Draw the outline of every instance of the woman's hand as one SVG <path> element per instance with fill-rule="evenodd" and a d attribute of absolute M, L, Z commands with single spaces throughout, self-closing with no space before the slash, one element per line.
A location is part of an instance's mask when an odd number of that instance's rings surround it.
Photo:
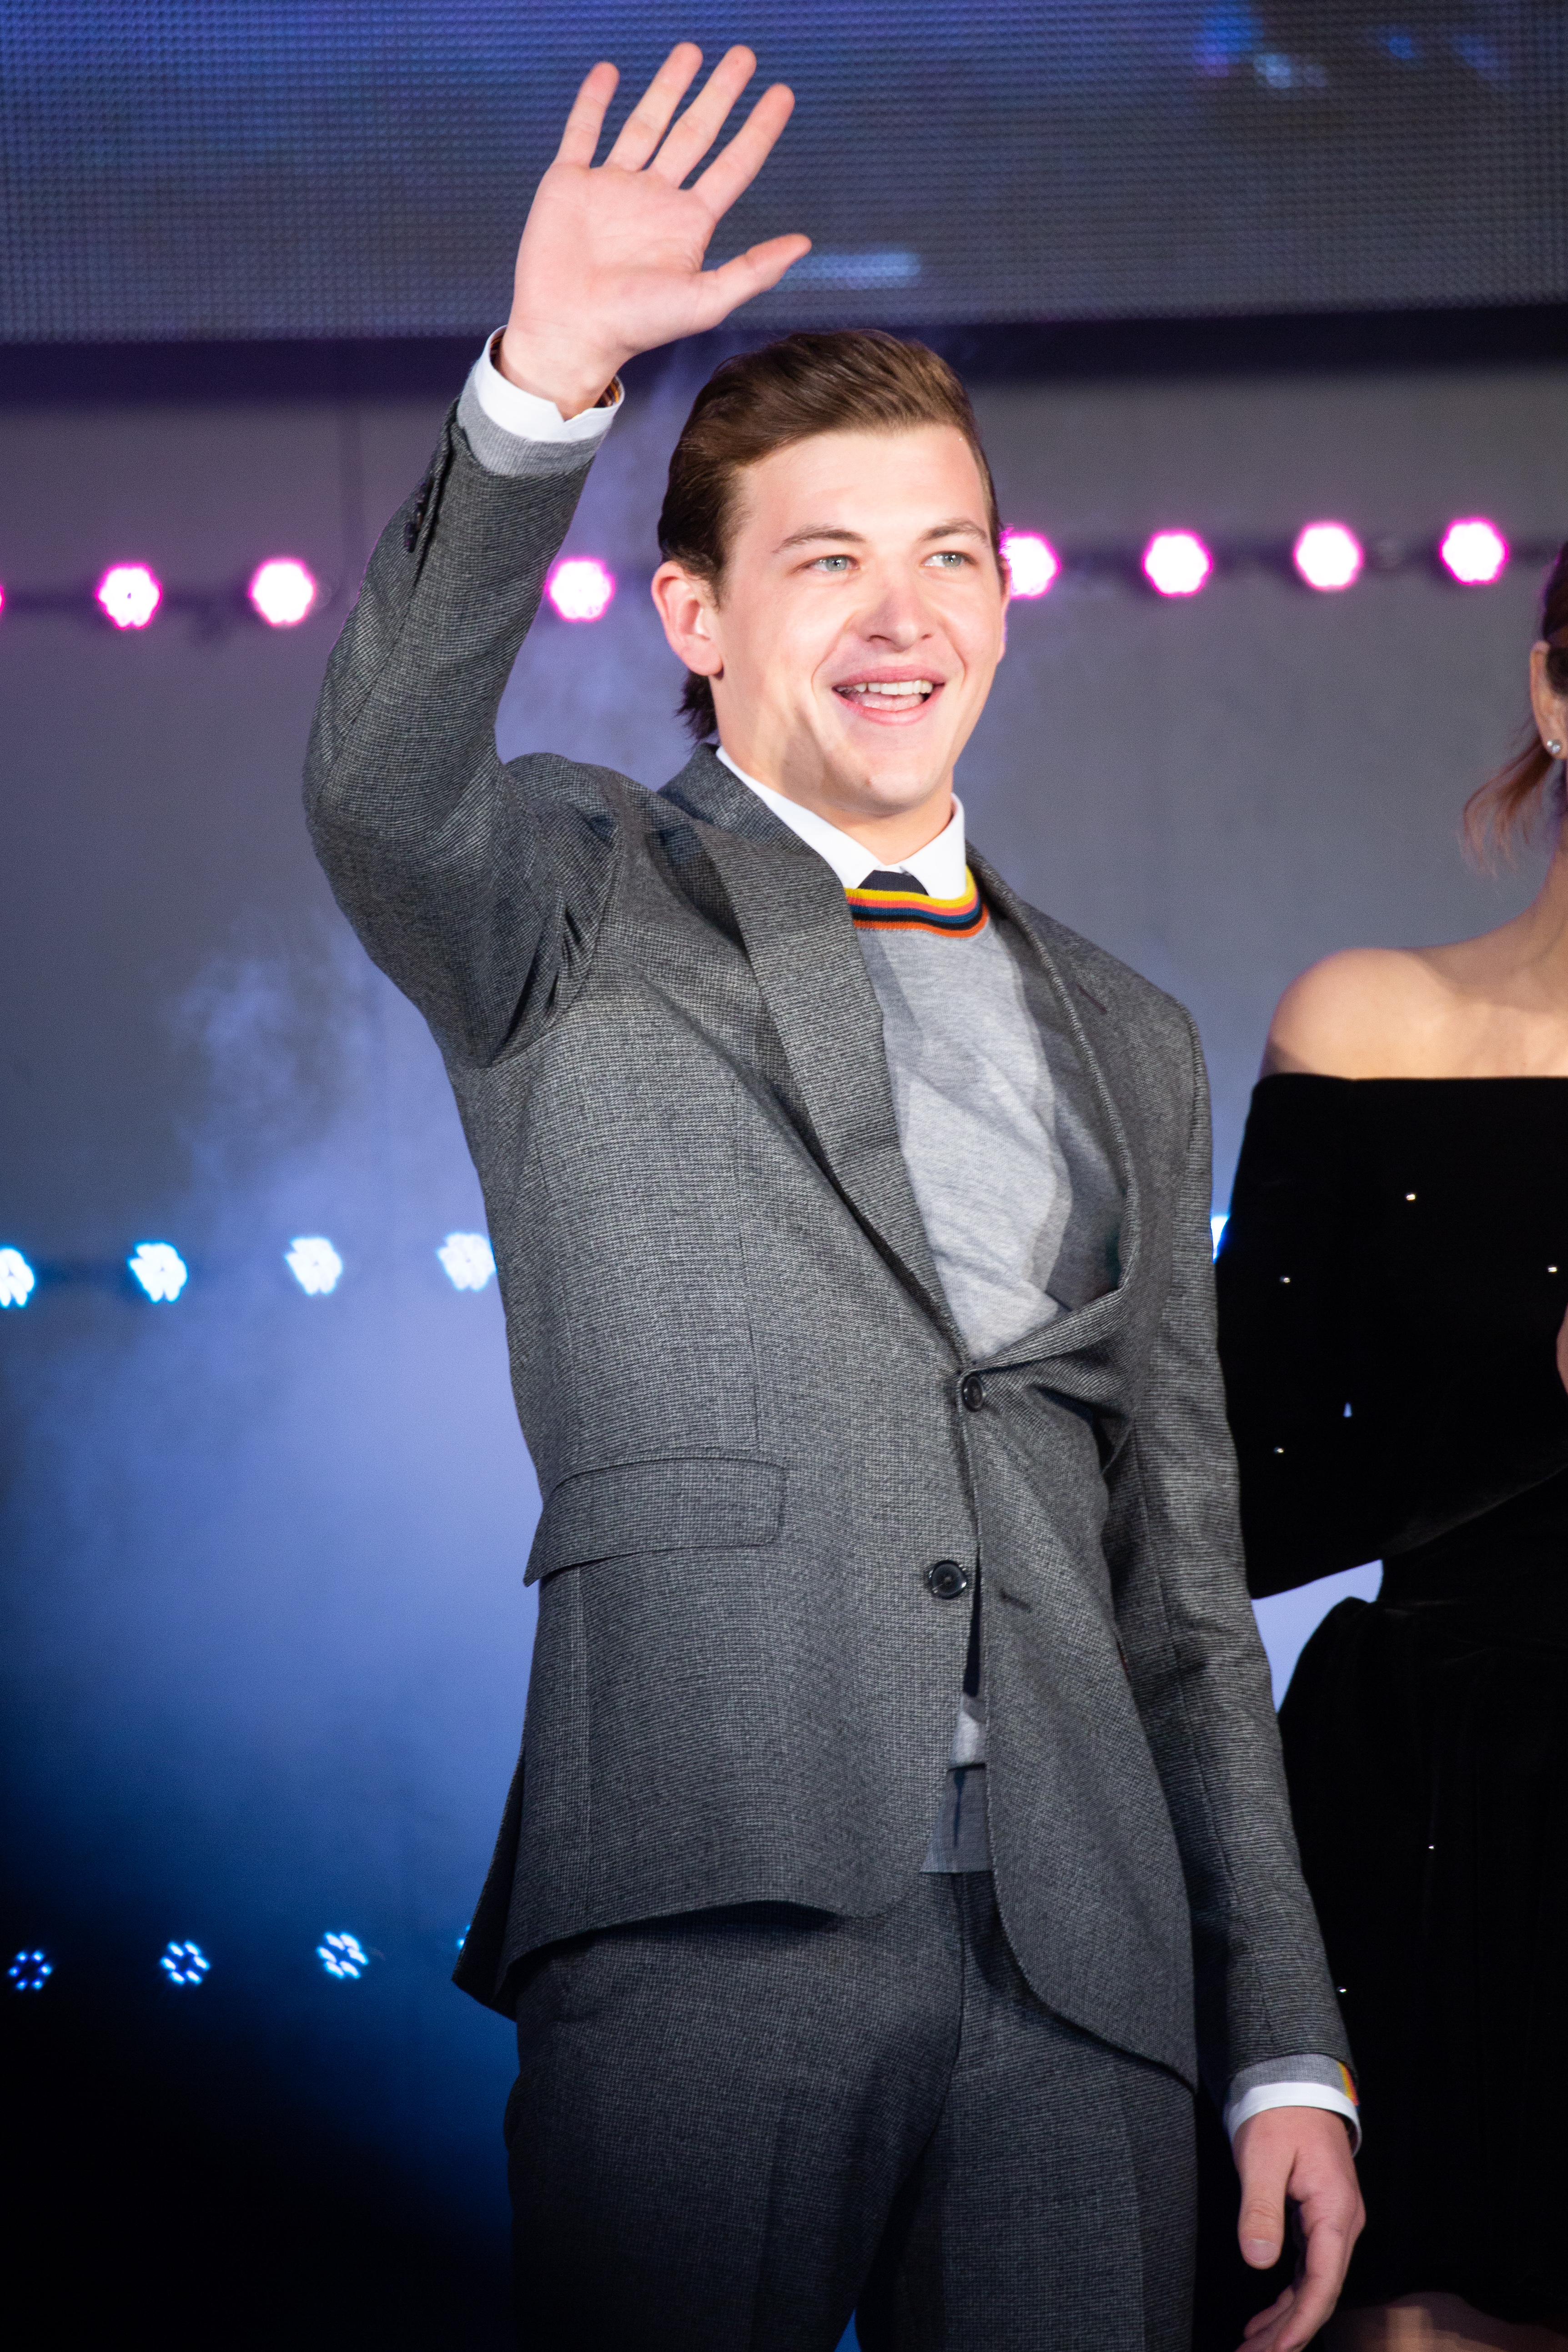
<path fill-rule="evenodd" d="M 595 64 L 579 89 L 555 159 L 539 184 L 518 251 L 512 311 L 500 348 L 499 366 L 510 382 L 552 400 L 567 418 L 595 404 L 628 357 L 718 324 L 741 303 L 775 284 L 811 245 L 804 235 L 777 236 L 708 273 L 701 267 L 715 226 L 758 173 L 793 110 L 794 94 L 783 84 L 766 89 L 742 127 L 689 189 L 681 184 L 706 154 L 756 68 L 749 48 L 731 48 L 673 129 L 675 111 L 702 63 L 700 48 L 687 42 L 675 47 L 598 167 L 592 161 L 619 74 L 611 63 Z"/>

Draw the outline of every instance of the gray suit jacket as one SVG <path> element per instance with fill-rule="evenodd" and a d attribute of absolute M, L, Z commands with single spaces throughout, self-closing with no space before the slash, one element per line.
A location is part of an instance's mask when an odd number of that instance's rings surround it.
<path fill-rule="evenodd" d="M 900 1146 L 877 1005 L 839 882 L 705 749 L 658 794 L 615 772 L 540 754 L 500 764 L 492 735 L 497 701 L 586 473 L 574 452 L 543 481 L 486 474 L 450 421 L 428 478 L 383 538 L 328 674 L 309 757 L 310 821 L 336 895 L 374 959 L 425 1012 L 444 1054 L 484 1191 L 505 1303 L 515 1397 L 545 1502 L 527 1573 L 542 1589 L 520 1773 L 458 1981 L 500 2007 L 516 1961 L 548 1940 L 658 1914 L 762 1899 L 868 1915 L 897 1902 L 919 1870 L 938 1802 L 964 1664 L 969 1604 L 933 1594 L 927 1570 L 946 1559 L 984 1571 L 993 1854 L 1001 1911 L 1023 1969 L 1048 2007 L 1111 2043 L 1222 2087 L 1240 2067 L 1287 2053 L 1346 2050 L 1291 1835 L 1266 1667 L 1244 1589 L 1229 1443 L 1212 1340 L 1207 1108 L 1202 1059 L 1190 1017 L 1141 977 L 1026 904 L 976 856 L 981 886 L 1037 953 L 1098 1089 L 1126 1195 L 1121 1286 L 986 1362 L 978 1410 L 962 1401 L 971 1364 L 942 1295 Z"/>

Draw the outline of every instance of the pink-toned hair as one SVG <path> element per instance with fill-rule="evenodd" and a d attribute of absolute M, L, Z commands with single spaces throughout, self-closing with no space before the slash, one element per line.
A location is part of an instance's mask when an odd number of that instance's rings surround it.
<path fill-rule="evenodd" d="M 1545 787 L 1562 762 L 1545 750 L 1532 718 L 1522 730 L 1516 753 L 1468 800 L 1463 814 L 1463 832 L 1467 847 L 1479 864 L 1489 865 L 1495 849 L 1510 859 L 1532 833 L 1547 796 Z M 1566 541 L 1558 553 L 1543 586 L 1540 635 L 1549 647 L 1545 670 L 1553 691 L 1568 697 L 1568 545 Z M 1562 814 L 1563 785 L 1561 775 L 1552 798 L 1555 814 Z"/>

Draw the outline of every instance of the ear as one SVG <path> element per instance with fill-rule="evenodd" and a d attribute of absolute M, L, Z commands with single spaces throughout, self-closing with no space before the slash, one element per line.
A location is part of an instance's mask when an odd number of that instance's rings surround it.
<path fill-rule="evenodd" d="M 709 677 L 722 674 L 723 659 L 717 639 L 717 605 L 710 584 L 668 560 L 656 570 L 651 584 L 651 593 L 671 649 L 689 670 Z"/>
<path fill-rule="evenodd" d="M 1531 650 L 1531 700 L 1535 723 L 1543 742 L 1548 737 L 1563 740 L 1568 725 L 1568 698 L 1558 693 L 1552 686 L 1547 673 L 1547 661 L 1551 649 L 1545 640 L 1539 640 Z"/>

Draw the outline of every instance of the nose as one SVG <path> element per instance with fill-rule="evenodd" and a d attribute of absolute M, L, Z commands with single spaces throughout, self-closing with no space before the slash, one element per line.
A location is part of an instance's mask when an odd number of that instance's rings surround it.
<path fill-rule="evenodd" d="M 866 642 L 898 651 L 908 651 L 927 634 L 930 625 L 917 582 L 900 574 L 884 575 L 876 583 L 876 592 L 860 617 L 859 634 Z"/>

